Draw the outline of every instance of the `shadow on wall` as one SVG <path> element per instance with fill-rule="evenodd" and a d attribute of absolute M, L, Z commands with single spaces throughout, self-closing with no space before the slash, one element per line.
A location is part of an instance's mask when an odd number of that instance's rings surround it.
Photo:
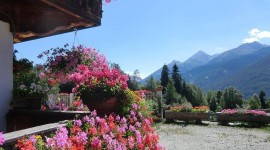
<path fill-rule="evenodd" d="M 0 41 L 0 131 L 6 131 L 6 120 L 5 116 L 7 113 L 9 109 L 9 104 L 11 100 L 12 95 L 13 79 L 13 75 L 12 71 L 13 65 L 12 59 L 13 61 L 13 39 L 12 32 L 10 32 L 10 28 L 9 24 L 0 20 L 0 34 L 1 32 Z"/>

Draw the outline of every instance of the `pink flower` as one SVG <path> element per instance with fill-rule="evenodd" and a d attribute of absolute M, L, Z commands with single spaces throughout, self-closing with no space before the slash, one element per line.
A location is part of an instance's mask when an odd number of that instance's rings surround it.
<path fill-rule="evenodd" d="M 65 127 L 61 127 L 63 128 L 60 128 L 57 130 L 55 135 L 54 138 L 56 145 L 57 148 L 63 148 L 67 146 L 68 142 L 68 131 Z"/>
<path fill-rule="evenodd" d="M 39 74 L 39 78 L 42 79 L 46 76 L 45 75 L 43 72 Z"/>
<path fill-rule="evenodd" d="M 86 142 L 88 138 L 87 137 L 87 133 L 83 132 L 79 132 L 78 134 L 78 138 L 82 140 L 84 142 Z"/>
<path fill-rule="evenodd" d="M 91 148 L 94 149 L 101 149 L 101 141 L 98 137 L 94 137 L 91 142 Z"/>
<path fill-rule="evenodd" d="M 74 124 L 80 127 L 82 124 L 81 120 L 74 120 Z"/>
<path fill-rule="evenodd" d="M 133 148 L 135 144 L 135 140 L 133 136 L 129 136 L 128 139 L 128 146 L 130 149 L 134 149 Z"/>
<path fill-rule="evenodd" d="M 5 139 L 2 133 L 4 132 L 0 132 L 0 146 L 4 144 L 5 140 Z"/>
<path fill-rule="evenodd" d="M 55 146 L 55 142 L 53 138 L 47 138 L 46 136 L 46 146 L 47 148 L 51 148 Z"/>

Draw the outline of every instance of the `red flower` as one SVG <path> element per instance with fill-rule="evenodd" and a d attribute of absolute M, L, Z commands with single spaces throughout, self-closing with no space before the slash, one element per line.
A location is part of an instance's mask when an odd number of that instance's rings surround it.
<path fill-rule="evenodd" d="M 75 134 L 81 131 L 80 127 L 79 127 L 75 125 L 71 128 L 71 133 L 74 134 Z"/>
<path fill-rule="evenodd" d="M 88 132 L 89 132 L 90 135 L 96 135 L 97 133 L 97 129 L 95 127 L 91 127 L 93 128 L 90 128 Z"/>

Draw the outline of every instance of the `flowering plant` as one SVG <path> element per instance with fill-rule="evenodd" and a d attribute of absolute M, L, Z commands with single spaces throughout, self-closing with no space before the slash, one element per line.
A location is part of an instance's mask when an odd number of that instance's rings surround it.
<path fill-rule="evenodd" d="M 209 111 L 209 107 L 207 106 L 196 106 L 192 108 L 192 112 L 205 112 Z"/>
<path fill-rule="evenodd" d="M 3 136 L 3 132 L 0 132 L 0 146 L 4 144 L 5 140 L 5 138 Z M 0 148 L 1 150 L 1 146 Z"/>
<path fill-rule="evenodd" d="M 45 144 L 41 136 L 39 135 L 32 135 L 28 137 L 26 137 L 28 138 L 24 137 L 21 139 L 19 139 L 16 145 L 17 148 L 21 150 L 34 150 L 38 149 L 39 150 L 43 149 L 43 148 Z"/>
<path fill-rule="evenodd" d="M 169 111 L 170 110 L 176 112 L 200 112 L 204 113 L 208 111 L 209 111 L 209 107 L 207 106 L 199 106 L 191 107 L 191 108 L 187 106 L 183 105 L 179 105 L 181 106 L 174 106 L 170 107 Z"/>
<path fill-rule="evenodd" d="M 52 80 L 54 79 L 49 79 L 45 78 L 45 75 L 36 67 L 27 73 L 25 73 L 19 77 L 14 79 L 14 88 L 13 93 L 14 97 L 42 97 L 42 98 L 46 97 L 48 93 L 53 91 L 57 91 L 57 89 L 58 88 L 54 87 L 56 81 Z"/>
<path fill-rule="evenodd" d="M 83 104 L 82 99 L 81 101 L 80 97 L 79 97 L 72 102 L 72 106 L 68 108 L 68 110 L 75 111 L 89 111 L 88 107 L 87 106 Z"/>
<path fill-rule="evenodd" d="M 99 99 L 107 99 L 108 97 L 117 96 L 119 92 L 124 91 L 127 87 L 127 83 L 126 83 L 128 79 L 126 75 L 121 74 L 118 69 L 111 69 L 108 64 L 104 55 L 99 54 L 97 50 L 91 48 L 87 48 L 82 46 L 74 47 L 69 50 L 65 44 L 65 48 L 59 48 L 50 50 L 43 52 L 39 57 L 47 56 L 47 60 L 45 64 L 46 72 L 50 77 L 54 77 L 58 79 L 63 83 L 70 82 L 74 83 L 73 93 L 77 93 L 84 101 L 89 97 L 96 97 Z"/>
<path fill-rule="evenodd" d="M 225 109 L 220 112 L 223 114 L 231 115 L 233 114 L 237 114 L 252 115 L 256 116 L 261 115 L 265 116 L 267 115 L 265 111 L 251 110 L 247 110 L 241 111 L 237 109 Z"/>
<path fill-rule="evenodd" d="M 86 149 L 149 149 L 158 150 L 163 148 L 158 144 L 159 138 L 157 134 L 151 126 L 152 120 L 151 118 L 145 117 L 140 113 L 141 107 L 134 103 L 132 106 L 130 113 L 127 117 L 121 117 L 117 115 L 110 115 L 103 118 L 98 117 L 95 111 L 91 111 L 91 115 L 83 117 L 83 119 L 76 119 L 68 123 L 66 127 L 59 128 L 51 137 L 47 137 L 43 138 L 44 145 L 43 146 L 44 149 L 77 149 L 81 150 Z M 37 148 L 37 143 L 36 136 L 30 136 L 30 137 L 19 140 L 17 145 L 23 148 L 32 149 Z"/>

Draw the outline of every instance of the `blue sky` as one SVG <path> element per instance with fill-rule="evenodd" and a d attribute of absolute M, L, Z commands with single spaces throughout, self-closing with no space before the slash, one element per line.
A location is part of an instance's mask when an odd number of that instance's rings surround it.
<path fill-rule="evenodd" d="M 132 73 L 138 68 L 142 77 L 145 77 L 164 65 L 169 63 L 173 60 L 184 61 L 199 50 L 202 50 L 209 54 L 216 54 L 235 47 L 245 42 L 251 42 L 255 40 L 265 44 L 270 44 L 270 13 L 269 8 L 270 4 L 270 0 L 169 0 L 165 1 L 157 0 L 113 0 L 112 3 L 103 7 L 103 11 L 102 25 L 98 27 L 77 31 L 77 36 L 76 45 L 81 44 L 98 49 L 102 53 L 106 56 L 108 61 L 118 63 L 125 72 Z M 36 56 L 44 50 L 57 47 L 61 47 L 67 43 L 72 46 L 74 39 L 74 32 L 64 34 L 17 44 L 13 47 L 19 51 L 18 58 L 25 57 L 36 63 L 40 63 L 44 60 L 39 60 Z"/>

